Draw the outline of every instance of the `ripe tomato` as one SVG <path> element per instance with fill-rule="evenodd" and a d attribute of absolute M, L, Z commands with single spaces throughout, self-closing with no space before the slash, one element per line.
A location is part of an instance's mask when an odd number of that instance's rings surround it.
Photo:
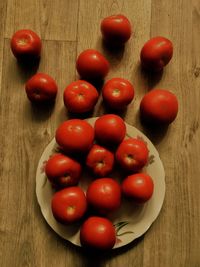
<path fill-rule="evenodd" d="M 95 130 L 95 138 L 101 143 L 107 145 L 117 145 L 124 139 L 126 132 L 126 126 L 122 118 L 116 115 L 112 114 L 107 114 L 100 117 L 96 120 L 94 128 Z"/>
<path fill-rule="evenodd" d="M 101 31 L 104 39 L 108 42 L 112 44 L 119 45 L 121 45 L 128 41 L 131 35 L 131 25 L 127 17 L 123 16 L 125 15 L 114 15 L 104 18 L 101 23 Z"/>
<path fill-rule="evenodd" d="M 100 79 L 104 78 L 107 74 L 109 70 L 109 64 L 107 60 L 101 53 L 96 50 L 92 49 L 88 49 L 84 51 L 78 56 L 78 58 L 76 63 L 76 67 L 79 74 L 82 78 L 94 80 L 92 79 Z"/>
<path fill-rule="evenodd" d="M 177 115 L 178 111 L 178 101 L 175 95 L 172 93 L 166 90 L 160 89 L 154 89 L 146 94 L 143 98 L 140 104 L 140 111 L 142 119 L 144 119 L 147 123 L 158 124 L 169 124 L 174 121 Z"/>
<path fill-rule="evenodd" d="M 93 143 L 94 137 L 94 130 L 93 128 L 87 121 L 79 119 L 72 119 L 61 123 L 61 124 L 57 129 L 55 138 L 60 147 L 67 153 L 86 153 L 91 147 Z"/>
<path fill-rule="evenodd" d="M 141 51 L 140 58 L 141 58 L 141 62 L 143 67 L 149 70 L 156 71 L 161 71 L 165 65 L 167 65 L 171 59 L 173 55 L 173 45 L 171 41 L 166 38 L 162 37 L 154 37 L 145 43 Z"/>
<path fill-rule="evenodd" d="M 128 139 L 122 141 L 122 142 L 117 149 L 116 154 L 116 159 L 120 166 L 125 170 L 129 172 L 135 172 L 143 168 L 146 164 L 148 160 L 148 156 L 149 152 L 146 143 L 145 143 L 141 140 L 134 138 L 130 138 Z"/>
<path fill-rule="evenodd" d="M 119 208 L 121 203 L 121 190 L 120 186 L 114 179 L 110 178 L 100 178 L 98 179 L 93 181 L 88 187 L 86 195 L 87 201 L 90 206 L 100 214 L 106 215 L 107 214 Z"/>
<path fill-rule="evenodd" d="M 11 49 L 15 57 L 20 60 L 31 59 L 39 58 L 41 53 L 41 49 L 42 45 L 40 37 L 34 32 L 31 30 L 25 29 L 15 32 L 11 39 Z"/>
<path fill-rule="evenodd" d="M 85 81 L 81 80 L 73 82 L 72 83 L 68 85 L 64 91 L 64 103 L 66 107 L 70 112 L 77 113 L 82 113 L 91 111 L 94 107 L 98 99 L 99 94 L 95 87 L 89 83 Z"/>
<path fill-rule="evenodd" d="M 71 158 L 67 156 L 60 153 L 59 154 L 55 154 L 48 160 L 45 168 L 45 172 L 50 182 L 55 186 L 59 188 L 64 188 L 64 187 L 77 185 L 80 179 L 82 169 L 80 164 L 78 162 Z"/>
<path fill-rule="evenodd" d="M 122 183 L 122 191 L 125 196 L 134 200 L 135 202 L 140 203 L 144 203 L 150 199 L 153 193 L 154 188 L 154 184 L 153 181 L 151 177 L 145 173 L 139 173 L 131 175 L 127 177 L 126 177 Z"/>
<path fill-rule="evenodd" d="M 32 102 L 38 103 L 51 102 L 55 100 L 57 93 L 57 89 L 58 91 L 57 85 L 54 79 L 48 75 L 44 73 L 38 73 L 33 76 L 26 82 L 25 89 L 28 99 Z"/>
<path fill-rule="evenodd" d="M 130 82 L 129 81 L 122 78 L 112 78 L 112 79 L 106 82 L 103 88 L 102 93 L 103 99 L 108 106 L 114 109 L 118 110 L 123 109 L 133 100 L 134 96 L 134 88 Z"/>
<path fill-rule="evenodd" d="M 92 171 L 94 175 L 101 177 L 105 177 L 106 176 L 112 171 L 114 163 L 114 156 L 112 152 L 111 152 L 107 149 L 101 146 L 94 144 L 88 154 L 86 160 L 86 164 L 88 168 Z"/>
<path fill-rule="evenodd" d="M 81 219 L 85 213 L 87 208 L 87 203 L 85 195 L 83 191 L 80 187 L 76 186 L 72 187 L 65 188 L 57 192 L 53 195 L 51 205 L 54 218 L 59 222 L 65 224 L 69 224 L 77 221 Z"/>
<path fill-rule="evenodd" d="M 108 250 L 113 248 L 115 244 L 116 240 L 116 237 L 115 228 L 111 222 L 111 221 L 105 218 L 93 216 L 94 217 L 89 217 L 83 224 L 81 227 L 80 232 L 80 239 L 81 245 L 87 248 L 93 249 Z"/>

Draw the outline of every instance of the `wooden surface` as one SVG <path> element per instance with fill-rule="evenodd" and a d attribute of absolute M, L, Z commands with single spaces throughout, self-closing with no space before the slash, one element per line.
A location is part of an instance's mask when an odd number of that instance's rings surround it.
<path fill-rule="evenodd" d="M 0 0 L 0 7 L 0 111 L 0 263 L 1 267 L 29 266 L 104 267 L 119 267 L 123 266 L 138 267 L 200 267 L 200 163 L 200 133 L 199 129 L 200 115 L 200 0 L 167 0 L 120 0 L 60 0 L 39 0 L 35 1 L 21 0 Z M 38 161 L 44 148 L 53 137 L 56 129 L 60 122 L 67 119 L 68 115 L 63 106 L 62 93 L 66 85 L 78 78 L 75 68 L 76 55 L 86 48 L 95 48 L 104 53 L 111 63 L 111 70 L 107 78 L 119 76 L 129 79 L 135 86 L 136 96 L 134 101 L 123 116 L 128 123 L 137 127 L 145 133 L 150 138 L 157 148 L 163 161 L 166 173 L 166 196 L 162 210 L 158 218 L 146 234 L 128 246 L 108 254 L 95 255 L 90 253 L 86 253 L 58 237 L 44 221 L 37 203 L 35 192 L 35 174 Z M 179 100 L 179 113 L 175 122 L 165 131 L 153 132 L 141 125 L 138 114 L 139 103 L 141 98 L 149 89 L 158 87 L 172 90 L 177 96 Z M 174 57 L 159 80 L 140 72 L 139 53 L 144 42 L 152 36 L 162 35 L 172 40 L 174 44 Z M 43 48 L 41 60 L 38 70 L 28 70 L 20 67 L 11 53 L 9 43 L 13 32 L 22 28 L 29 28 L 37 32 L 43 40 Z M 128 16 L 133 26 L 134 33 L 124 50 L 117 53 L 113 53 L 105 48 L 102 43 L 99 27 L 101 19 L 110 14 L 122 13 Z M 55 106 L 48 109 L 38 109 L 32 106 L 25 96 L 24 83 L 35 71 L 40 71 L 48 73 L 56 79 L 59 87 L 59 93 Z M 95 116 L 105 113 L 100 99 L 94 111 Z"/>

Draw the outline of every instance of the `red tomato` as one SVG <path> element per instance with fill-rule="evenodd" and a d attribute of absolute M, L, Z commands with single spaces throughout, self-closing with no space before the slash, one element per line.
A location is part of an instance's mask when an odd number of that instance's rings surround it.
<path fill-rule="evenodd" d="M 93 181 L 88 187 L 86 195 L 88 204 L 95 210 L 100 214 L 106 215 L 107 214 L 119 208 L 121 203 L 121 190 L 120 186 L 114 179 L 110 178 L 100 178 L 98 179 Z"/>
<path fill-rule="evenodd" d="M 167 65 L 171 59 L 173 55 L 173 45 L 171 41 L 166 38 L 162 37 L 154 37 L 145 43 L 141 51 L 140 57 L 141 59 L 142 66 L 147 69 L 154 71 L 161 71 L 165 65 Z"/>
<path fill-rule="evenodd" d="M 177 115 L 178 111 L 178 101 L 175 95 L 172 93 L 166 90 L 160 89 L 154 89 L 145 95 L 142 100 L 140 104 L 140 110 L 141 116 L 147 123 L 160 124 L 169 124 L 174 121 Z"/>
<path fill-rule="evenodd" d="M 98 99 L 99 94 L 95 87 L 89 83 L 85 81 L 81 80 L 73 82 L 67 86 L 64 92 L 64 103 L 66 107 L 70 112 L 77 113 L 82 113 L 91 111 L 94 107 Z"/>
<path fill-rule="evenodd" d="M 152 178 L 148 175 L 144 173 L 138 173 L 128 176 L 127 179 L 126 177 L 122 183 L 122 191 L 125 196 L 134 200 L 135 202 L 140 203 L 144 203 L 150 199 L 153 193 L 154 188 L 154 184 Z"/>
<path fill-rule="evenodd" d="M 94 175 L 101 177 L 105 177 L 106 176 L 112 171 L 114 163 L 114 156 L 112 152 L 101 146 L 94 144 L 90 151 L 89 152 L 86 159 L 86 164 L 88 168 L 92 171 Z"/>
<path fill-rule="evenodd" d="M 149 152 L 146 143 L 145 143 L 141 140 L 134 138 L 131 138 L 124 140 L 119 146 L 116 152 L 116 159 L 120 165 L 123 169 L 129 172 L 135 172 L 143 168 L 146 164 L 148 160 L 148 156 Z"/>
<path fill-rule="evenodd" d="M 32 30 L 24 29 L 22 30 L 16 31 L 12 37 L 11 42 L 11 49 L 15 57 L 20 60 L 27 59 L 32 59 L 39 58 L 41 53 L 41 49 L 42 45 L 40 37 L 34 32 Z"/>
<path fill-rule="evenodd" d="M 132 84 L 129 81 L 122 78 L 112 78 L 112 79 L 106 82 L 103 88 L 102 93 L 103 99 L 108 106 L 114 109 L 118 110 L 123 109 L 133 100 L 134 96 L 134 88 Z"/>
<path fill-rule="evenodd" d="M 101 31 L 104 38 L 107 42 L 117 45 L 121 45 L 128 41 L 131 35 L 131 25 L 128 19 L 123 15 L 118 14 L 120 15 L 114 15 L 104 18 L 101 23 Z"/>
<path fill-rule="evenodd" d="M 91 147 L 93 143 L 94 137 L 94 130 L 93 128 L 87 121 L 79 119 L 72 119 L 62 123 L 57 129 L 55 138 L 60 147 L 67 153 L 86 153 Z"/>
<path fill-rule="evenodd" d="M 87 208 L 87 203 L 85 195 L 83 191 L 80 187 L 74 186 L 75 187 L 71 187 L 65 188 L 57 192 L 53 195 L 51 205 L 54 218 L 59 222 L 65 224 L 69 224 L 77 221 L 81 219 L 85 213 Z"/>
<path fill-rule="evenodd" d="M 38 103 L 51 102 L 55 100 L 57 93 L 58 88 L 54 79 L 48 75 L 44 73 L 38 73 L 33 76 L 26 82 L 25 89 L 28 99 L 32 102 Z"/>
<path fill-rule="evenodd" d="M 78 162 L 71 158 L 62 154 L 54 154 L 47 162 L 45 169 L 46 174 L 50 182 L 57 187 L 61 188 L 64 187 L 77 185 L 80 179 L 81 173 L 81 166 Z"/>
<path fill-rule="evenodd" d="M 82 246 L 92 249 L 108 250 L 113 248 L 115 244 L 116 240 L 116 237 L 115 228 L 112 223 L 108 219 L 100 217 L 92 216 L 94 217 L 89 217 L 83 224 L 81 227 L 80 232 L 80 241 Z"/>
<path fill-rule="evenodd" d="M 104 78 L 107 74 L 109 70 L 109 64 L 105 57 L 99 52 L 93 49 L 88 49 L 84 51 L 78 56 L 78 58 L 76 63 L 76 67 L 79 74 L 82 78 L 91 79 L 91 80 L 96 79 L 100 79 Z"/>
<path fill-rule="evenodd" d="M 126 132 L 126 126 L 122 118 L 116 115 L 112 114 L 107 114 L 100 117 L 96 120 L 94 128 L 95 130 L 95 138 L 101 143 L 107 145 L 117 145 L 124 139 Z"/>

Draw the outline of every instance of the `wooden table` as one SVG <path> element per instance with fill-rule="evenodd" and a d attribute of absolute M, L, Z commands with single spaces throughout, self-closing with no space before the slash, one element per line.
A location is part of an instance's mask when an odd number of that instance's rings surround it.
<path fill-rule="evenodd" d="M 116 1 L 112 0 L 51 0 L 47 1 L 37 0 L 33 1 L 23 0 L 1 0 L 0 5 L 0 86 L 1 90 L 0 121 L 1 136 L 0 163 L 0 266 L 4 267 L 25 266 L 68 266 L 72 267 L 107 266 L 167 267 L 171 266 L 182 267 L 200 267 L 200 163 L 200 115 L 200 1 L 196 0 L 167 0 Z M 55 130 L 59 123 L 69 118 L 63 104 L 62 93 L 66 85 L 78 78 L 75 68 L 75 61 L 78 54 L 83 50 L 88 48 L 94 48 L 102 51 L 111 63 L 111 71 L 106 79 L 117 76 L 127 78 L 134 84 L 136 93 L 135 100 L 129 107 L 126 113 L 122 114 L 126 122 L 139 128 L 152 140 L 159 152 L 165 167 L 166 175 L 166 196 L 162 210 L 158 218 L 146 234 L 131 244 L 115 252 L 98 255 L 84 252 L 58 237 L 46 223 L 42 216 L 36 199 L 35 188 L 35 174 L 38 161 L 44 148 L 54 136 Z M 179 112 L 177 118 L 166 131 L 153 132 L 142 126 L 138 114 L 138 109 L 141 98 L 150 88 L 165 88 L 174 92 L 179 100 Z M 140 68 L 139 57 L 140 50 L 145 41 L 152 37 L 158 35 L 165 36 L 173 41 L 174 47 L 174 55 L 170 64 L 166 67 L 162 76 L 157 79 L 143 73 Z M 23 28 L 29 28 L 37 32 L 41 36 L 43 43 L 42 55 L 38 70 L 21 68 L 17 63 L 10 50 L 10 38 L 15 31 Z M 115 13 L 122 13 L 128 16 L 132 23 L 134 33 L 123 51 L 116 53 L 109 51 L 103 46 L 99 26 L 102 18 Z M 38 109 L 31 105 L 24 92 L 24 83 L 37 71 L 46 72 L 56 79 L 59 87 L 59 92 L 55 106 L 47 109 Z M 102 103 L 101 97 L 92 115 L 97 116 L 105 113 Z"/>

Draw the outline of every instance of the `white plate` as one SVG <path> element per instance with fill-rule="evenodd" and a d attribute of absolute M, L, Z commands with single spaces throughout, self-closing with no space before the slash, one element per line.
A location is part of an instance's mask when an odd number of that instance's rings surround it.
<path fill-rule="evenodd" d="M 163 204 L 165 192 L 165 174 L 162 162 L 156 149 L 149 139 L 141 132 L 133 126 L 126 124 L 127 130 L 127 137 L 134 137 L 142 139 L 147 143 L 149 151 L 149 161 L 147 165 L 142 171 L 148 173 L 153 178 L 154 184 L 154 192 L 152 197 L 145 205 L 137 205 L 124 199 L 121 207 L 118 211 L 111 214 L 109 218 L 111 219 L 116 228 L 117 240 L 114 248 L 122 247 L 145 233 L 157 217 Z M 79 235 L 80 223 L 70 226 L 66 226 L 59 223 L 53 217 L 51 209 L 51 199 L 54 192 L 45 174 L 44 169 L 45 163 L 51 155 L 57 152 L 58 146 L 54 138 L 45 149 L 39 161 L 36 176 L 36 193 L 39 205 L 40 205 L 41 211 L 45 219 L 54 231 L 63 238 L 80 247 Z M 79 184 L 85 191 L 91 179 L 91 178 L 85 176 Z M 92 118 L 87 120 L 92 126 L 97 118 Z M 117 175 L 115 172 L 114 176 Z"/>

